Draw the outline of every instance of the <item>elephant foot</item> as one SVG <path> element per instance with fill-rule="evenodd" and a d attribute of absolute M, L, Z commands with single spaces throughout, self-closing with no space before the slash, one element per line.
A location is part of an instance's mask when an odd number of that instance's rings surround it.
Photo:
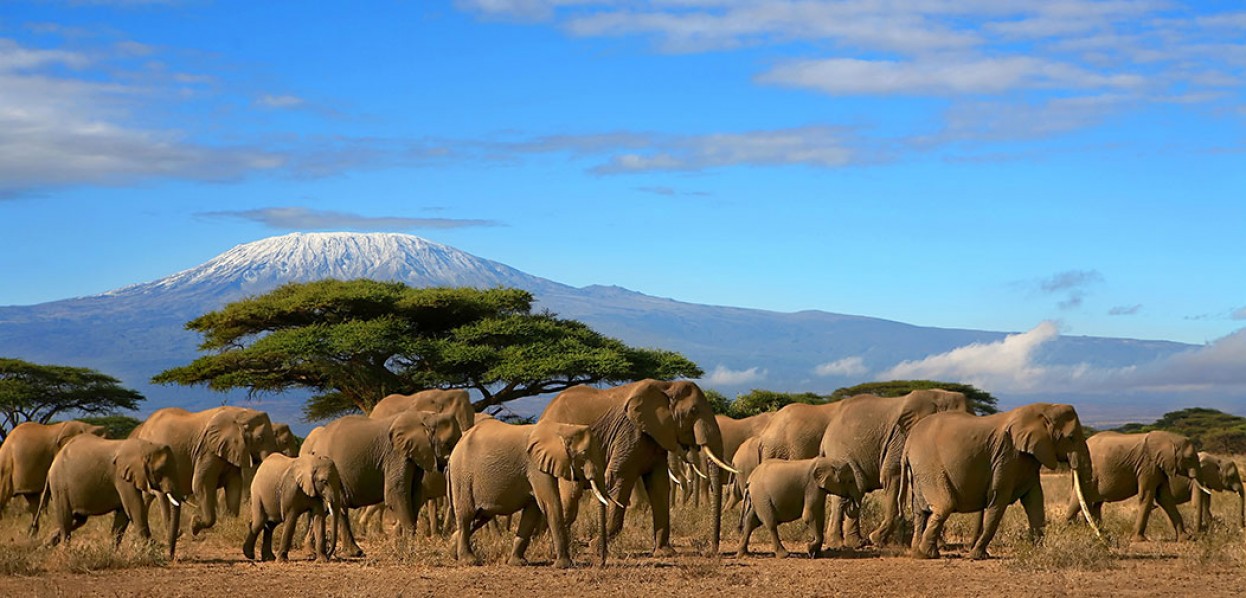
<path fill-rule="evenodd" d="M 937 558 L 939 555 L 937 550 L 931 549 L 924 549 L 920 547 L 915 547 L 910 550 L 910 556 L 915 559 L 922 560 Z"/>
<path fill-rule="evenodd" d="M 811 559 L 815 559 L 819 557 L 821 553 L 821 549 L 822 545 L 819 543 L 810 543 L 807 547 L 807 554 Z"/>
<path fill-rule="evenodd" d="M 661 546 L 654 549 L 652 554 L 656 557 L 671 557 L 677 554 L 674 548 L 669 545 Z"/>
<path fill-rule="evenodd" d="M 887 537 L 880 531 L 875 531 L 870 534 L 868 538 L 870 545 L 877 546 L 882 546 L 886 543 Z"/>
<path fill-rule="evenodd" d="M 975 548 L 969 553 L 968 558 L 972 560 L 984 560 L 989 558 L 989 555 L 985 549 L 986 548 Z"/>
<path fill-rule="evenodd" d="M 250 561 L 254 561 L 255 557 L 254 550 L 248 550 L 244 547 L 243 553 L 245 558 Z"/>
<path fill-rule="evenodd" d="M 270 555 L 265 555 L 265 560 L 272 561 L 283 562 L 288 562 L 288 555 L 284 554 L 278 555 Z"/>
<path fill-rule="evenodd" d="M 1131 542 L 1148 542 L 1149 540 L 1145 535 L 1145 534 L 1139 533 L 1132 535 Z"/>
<path fill-rule="evenodd" d="M 775 550 L 775 557 L 782 559 L 789 557 L 789 552 L 783 548 L 779 548 Z"/>
<path fill-rule="evenodd" d="M 565 557 L 560 557 L 554 562 L 553 567 L 557 569 L 569 569 L 574 567 L 573 562 L 569 558 Z"/>
<path fill-rule="evenodd" d="M 843 548 L 858 549 L 866 545 L 866 541 L 858 535 L 853 535 L 845 538 L 842 544 Z"/>
<path fill-rule="evenodd" d="M 523 557 L 513 555 L 507 559 L 507 564 L 511 566 L 528 566 L 528 561 Z"/>
<path fill-rule="evenodd" d="M 361 548 L 357 546 L 343 548 L 343 556 L 349 558 L 360 558 L 364 557 L 364 552 Z"/>
<path fill-rule="evenodd" d="M 750 555 L 750 553 L 746 548 L 742 548 L 735 551 L 735 556 L 738 560 L 746 557 Z"/>

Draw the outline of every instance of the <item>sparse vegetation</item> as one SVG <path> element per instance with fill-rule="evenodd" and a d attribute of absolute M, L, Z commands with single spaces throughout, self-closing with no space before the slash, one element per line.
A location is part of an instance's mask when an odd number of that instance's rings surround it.
<path fill-rule="evenodd" d="M 1239 454 L 1246 453 L 1246 418 L 1207 408 L 1189 408 L 1167 413 L 1152 424 L 1129 423 L 1117 428 L 1117 431 L 1128 433 L 1141 433 L 1157 430 L 1169 431 L 1189 437 L 1198 449 L 1219 454 Z"/>
<path fill-rule="evenodd" d="M 16 425 L 26 422 L 48 424 L 57 419 L 79 415 L 111 415 L 120 410 L 134 410 L 144 398 L 139 392 L 121 386 L 118 379 L 88 368 L 38 364 L 10 358 L 0 358 L 0 443 Z"/>
<path fill-rule="evenodd" d="M 925 380 L 895 380 L 891 381 L 865 383 L 835 390 L 829 397 L 833 402 L 860 394 L 872 394 L 883 397 L 902 396 L 915 390 L 928 389 L 941 389 L 963 393 L 968 400 L 971 411 L 978 415 L 986 415 L 998 412 L 997 398 L 987 392 L 968 384 Z"/>

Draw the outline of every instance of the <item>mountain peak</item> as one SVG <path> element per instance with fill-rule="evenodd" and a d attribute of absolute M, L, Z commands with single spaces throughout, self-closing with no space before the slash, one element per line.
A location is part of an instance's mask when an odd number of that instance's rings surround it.
<path fill-rule="evenodd" d="M 409 234 L 386 233 L 325 232 L 321 233 L 294 233 L 262 239 L 239 245 L 198 266 L 155 281 L 112 291 L 105 295 L 129 295 L 176 291 L 234 296 L 262 293 L 287 282 L 303 282 L 331 278 L 346 280 L 362 278 L 399 281 L 418 287 L 441 286 L 467 286 L 481 288 L 505 286 L 534 290 L 557 284 L 552 282 L 442 244 Z"/>

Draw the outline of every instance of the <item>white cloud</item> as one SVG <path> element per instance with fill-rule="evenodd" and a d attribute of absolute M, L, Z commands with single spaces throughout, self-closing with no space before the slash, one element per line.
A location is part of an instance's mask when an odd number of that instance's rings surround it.
<path fill-rule="evenodd" d="M 304 99 L 290 95 L 275 95 L 265 94 L 257 98 L 255 103 L 262 107 L 277 109 L 283 109 L 296 108 L 305 104 Z"/>
<path fill-rule="evenodd" d="M 1204 391 L 1218 389 L 1246 390 L 1246 327 L 1203 346 L 1179 353 L 1153 364 L 1132 367 L 1114 371 L 1108 381 L 1112 385 L 1156 392 L 1191 391 Z"/>
<path fill-rule="evenodd" d="M 749 368 L 745 370 L 732 370 L 722 365 L 718 365 L 708 376 L 702 379 L 707 385 L 733 385 L 744 384 L 759 381 L 766 377 L 767 371 L 756 367 Z"/>
<path fill-rule="evenodd" d="M 257 222 L 273 228 L 289 230 L 337 230 L 404 231 L 416 229 L 445 229 L 488 226 L 497 226 L 496 222 L 487 220 L 440 218 L 421 218 L 386 216 L 377 217 L 334 211 L 315 210 L 301 207 L 270 207 L 240 211 L 226 211 L 199 213 L 201 217 L 242 219 Z"/>
<path fill-rule="evenodd" d="M 863 358 L 859 356 L 852 356 L 838 360 L 818 365 L 814 370 L 814 373 L 819 376 L 859 376 L 868 372 L 868 368 L 864 364 Z"/>
<path fill-rule="evenodd" d="M 944 353 L 930 356 L 918 361 L 905 361 L 879 375 L 877 379 L 931 379 L 972 384 L 989 391 L 1022 392 L 1048 389 L 1042 387 L 1049 373 L 1049 369 L 1035 363 L 1033 358 L 1036 348 L 1057 338 L 1059 334 L 1057 324 L 1045 320 L 1033 329 L 1024 333 L 1009 335 L 1000 341 L 991 343 L 975 343 Z"/>

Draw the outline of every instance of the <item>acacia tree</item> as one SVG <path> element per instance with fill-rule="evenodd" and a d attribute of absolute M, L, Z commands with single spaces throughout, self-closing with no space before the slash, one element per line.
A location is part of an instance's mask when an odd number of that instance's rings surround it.
<path fill-rule="evenodd" d="M 829 397 L 836 401 L 860 394 L 872 394 L 882 397 L 892 397 L 905 395 L 914 390 L 929 389 L 941 389 L 960 392 L 966 396 L 971 412 L 980 415 L 998 413 L 997 398 L 987 392 L 968 384 L 923 380 L 892 380 L 894 381 L 873 382 L 837 389 Z"/>
<path fill-rule="evenodd" d="M 315 282 L 287 284 L 267 294 L 238 301 L 189 322 L 186 327 L 203 335 L 200 349 L 208 353 L 188 365 L 167 370 L 152 378 L 156 383 L 203 384 L 214 390 L 246 389 L 251 394 L 309 388 L 314 394 L 303 409 L 307 420 L 320 420 L 355 411 L 368 412 L 386 394 L 432 388 L 467 388 L 477 390 L 482 398 L 473 403 L 477 411 L 523 397 L 557 392 L 578 384 L 614 383 L 646 378 L 698 377 L 703 373 L 694 363 L 671 351 L 634 348 L 598 333 L 582 323 L 545 313 L 532 313 L 532 294 L 519 289 L 413 288 L 398 282 L 324 280 Z"/>
<path fill-rule="evenodd" d="M 120 380 L 88 368 L 37 364 L 11 358 L 0 358 L 0 442 L 16 425 L 29 421 L 47 424 L 60 416 L 85 414 L 90 415 L 111 415 L 120 410 L 134 410 L 144 397 L 136 391 L 120 386 Z"/>

